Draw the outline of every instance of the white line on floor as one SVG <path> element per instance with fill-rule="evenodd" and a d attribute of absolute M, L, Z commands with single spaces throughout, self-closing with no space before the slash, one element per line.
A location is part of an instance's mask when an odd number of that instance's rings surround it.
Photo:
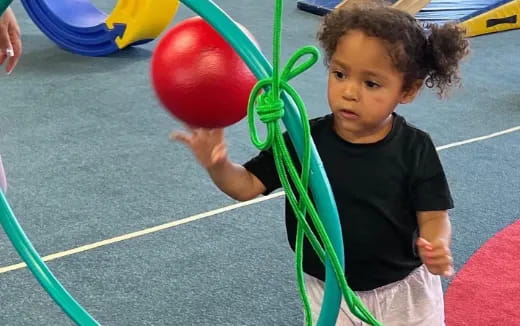
<path fill-rule="evenodd" d="M 258 198 L 252 200 L 231 205 L 203 213 L 191 216 L 183 219 L 177 220 L 139 231 L 134 232 L 109 239 L 90 244 L 42 257 L 43 261 L 48 261 L 75 254 L 119 242 L 149 234 L 198 220 L 233 210 L 279 197 L 286 194 L 282 191 Z M 520 125 L 512 128 L 487 135 L 437 147 L 438 151 L 460 146 L 471 143 L 481 141 L 517 131 L 520 131 Z M 0 274 L 27 267 L 26 263 L 19 263 L 0 268 Z"/>
<path fill-rule="evenodd" d="M 284 192 L 277 192 L 266 196 L 257 198 L 252 200 L 231 205 L 203 213 L 202 213 L 178 220 L 173 221 L 153 227 L 112 238 L 64 251 L 53 254 L 43 257 L 43 261 L 50 261 L 59 258 L 90 250 L 111 244 L 153 233 L 180 225 L 184 224 L 229 211 L 237 209 L 246 206 L 269 200 L 284 195 Z M 23 268 L 27 266 L 25 263 L 20 263 L 0 268 L 0 274 L 3 273 Z"/>
<path fill-rule="evenodd" d="M 437 147 L 437 150 L 443 150 L 448 148 L 455 147 L 467 144 L 484 140 L 492 138 L 517 131 L 520 131 L 520 126 L 517 126 L 512 128 L 498 132 L 488 135 L 470 139 L 463 141 L 453 143 Z"/>

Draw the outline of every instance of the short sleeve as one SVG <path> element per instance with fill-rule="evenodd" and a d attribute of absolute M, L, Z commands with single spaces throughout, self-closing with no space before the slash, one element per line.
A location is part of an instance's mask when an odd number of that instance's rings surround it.
<path fill-rule="evenodd" d="M 267 190 L 262 194 L 266 195 L 279 188 L 282 187 L 278 172 L 277 171 L 273 154 L 272 149 L 261 151 L 259 154 L 243 164 L 244 168 L 254 175 L 263 183 Z M 301 166 L 299 158 L 289 135 L 288 132 L 284 132 L 283 135 L 287 149 L 290 155 L 295 168 L 299 171 L 301 170 Z M 315 118 L 309 121 L 311 130 L 312 137 L 315 136 L 314 132 L 320 128 L 320 126 L 328 125 L 331 121 L 333 115 L 327 115 L 329 116 Z M 292 185 L 291 181 L 288 182 Z"/>
<path fill-rule="evenodd" d="M 423 211 L 446 210 L 453 208 L 454 206 L 448 183 L 437 151 L 430 137 L 427 134 L 422 145 L 417 154 L 416 161 L 412 183 L 412 203 L 415 211 Z"/>
<path fill-rule="evenodd" d="M 243 163 L 244 168 L 257 177 L 265 186 L 266 190 L 263 194 L 266 195 L 277 189 L 281 187 L 281 185 L 276 168 L 273 154 L 271 150 L 264 150 L 244 164 Z"/>

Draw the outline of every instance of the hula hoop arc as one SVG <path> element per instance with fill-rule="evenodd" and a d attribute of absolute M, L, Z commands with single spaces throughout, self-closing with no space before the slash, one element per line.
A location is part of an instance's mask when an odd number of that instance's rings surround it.
<path fill-rule="evenodd" d="M 126 46 L 142 43 L 158 36 L 173 18 L 181 2 L 206 20 L 224 37 L 243 59 L 258 79 L 269 77 L 272 73 L 272 67 L 263 54 L 225 12 L 210 0 L 119 0 L 112 14 L 108 16 L 99 10 L 88 0 L 77 0 L 71 3 L 63 4 L 68 1 L 50 0 L 21 0 L 31 17 L 44 33 L 66 50 L 83 55 L 105 55 L 119 50 Z M 71 319 L 80 325 L 100 325 L 97 321 L 88 314 L 61 285 L 39 256 L 16 219 L 4 195 L 0 194 L 0 222 L 19 254 L 42 286 Z M 315 196 L 316 206 L 343 269 L 345 268 L 344 253 L 341 229 L 335 201 L 320 158 L 311 139 L 311 164 L 310 187 Z M 339 284 L 328 256 L 325 260 L 326 273 L 325 292 L 321 311 L 317 326 L 334 325 L 338 315 L 342 296 Z M 300 117 L 294 102 L 289 97 L 282 95 L 285 105 L 285 114 L 282 120 L 300 157 L 303 151 L 302 128 Z M 158 21 L 150 22 L 160 7 L 162 12 Z M 11 1 L 0 2 L 7 7 Z M 152 1 L 157 9 L 150 9 Z M 164 3 L 165 7 L 159 6 L 157 2 Z M 149 18 L 145 17 L 144 12 L 148 12 Z M 141 13 L 138 8 L 146 9 Z M 141 7 L 137 4 L 149 4 Z"/>

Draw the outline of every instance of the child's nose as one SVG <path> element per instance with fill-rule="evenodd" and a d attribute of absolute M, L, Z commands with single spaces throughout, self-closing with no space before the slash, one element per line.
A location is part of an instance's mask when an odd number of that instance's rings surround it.
<path fill-rule="evenodd" d="M 360 88 L 356 81 L 347 81 L 343 90 L 343 95 L 342 93 L 343 98 L 349 101 L 358 101 L 359 99 L 359 92 Z"/>

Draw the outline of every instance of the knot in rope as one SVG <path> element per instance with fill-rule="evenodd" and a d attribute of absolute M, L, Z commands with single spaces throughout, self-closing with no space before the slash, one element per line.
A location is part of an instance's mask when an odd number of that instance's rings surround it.
<path fill-rule="evenodd" d="M 311 153 L 310 127 L 304 103 L 297 91 L 287 82 L 306 70 L 316 63 L 319 57 L 319 50 L 313 46 L 307 46 L 300 49 L 293 54 L 280 74 L 281 27 L 283 0 L 275 0 L 275 17 L 273 33 L 273 70 L 270 77 L 258 81 L 250 94 L 247 113 L 252 143 L 260 150 L 272 149 L 275 164 L 281 184 L 285 190 L 287 199 L 298 221 L 295 247 L 298 285 L 305 312 L 305 324 L 309 326 L 313 324 L 311 307 L 307 296 L 304 282 L 303 261 L 303 239 L 305 235 L 323 263 L 326 257 L 329 258 L 337 278 L 342 293 L 352 313 L 363 321 L 374 326 L 382 325 L 371 315 L 362 302 L 348 286 L 339 260 L 316 209 L 308 193 Z M 284 115 L 284 105 L 281 98 L 282 93 L 285 101 L 293 101 L 297 108 L 302 127 L 303 151 L 300 155 L 301 171 L 297 171 L 287 147 L 279 122 Z M 267 134 L 264 141 L 260 141 L 255 122 L 255 108 L 260 120 L 267 125 Z M 308 213 L 323 243 L 323 247 L 306 220 Z M 310 54 L 310 58 L 296 67 L 296 63 L 306 54 Z"/>
<path fill-rule="evenodd" d="M 301 112 L 303 107 L 301 99 L 296 91 L 288 82 L 293 78 L 307 70 L 318 61 L 319 55 L 319 50 L 313 46 L 305 46 L 294 53 L 280 74 L 276 64 L 273 68 L 273 73 L 271 77 L 265 78 L 258 81 L 251 92 L 248 107 L 248 120 L 251 133 L 251 139 L 253 144 L 260 150 L 268 149 L 272 146 L 277 133 L 281 134 L 281 130 L 279 126 L 279 121 L 284 115 L 284 103 L 281 97 L 283 91 L 297 104 Z M 265 140 L 261 141 L 259 138 L 255 122 L 255 113 L 257 114 L 261 122 L 267 125 L 267 134 Z M 311 57 L 295 67 L 297 62 L 307 54 Z"/>
<path fill-rule="evenodd" d="M 258 105 L 256 106 L 256 110 L 258 114 L 260 121 L 266 124 L 276 122 L 284 116 L 284 105 L 283 101 L 279 98 L 273 98 L 270 93 L 264 93 L 259 96 L 258 101 Z"/>

